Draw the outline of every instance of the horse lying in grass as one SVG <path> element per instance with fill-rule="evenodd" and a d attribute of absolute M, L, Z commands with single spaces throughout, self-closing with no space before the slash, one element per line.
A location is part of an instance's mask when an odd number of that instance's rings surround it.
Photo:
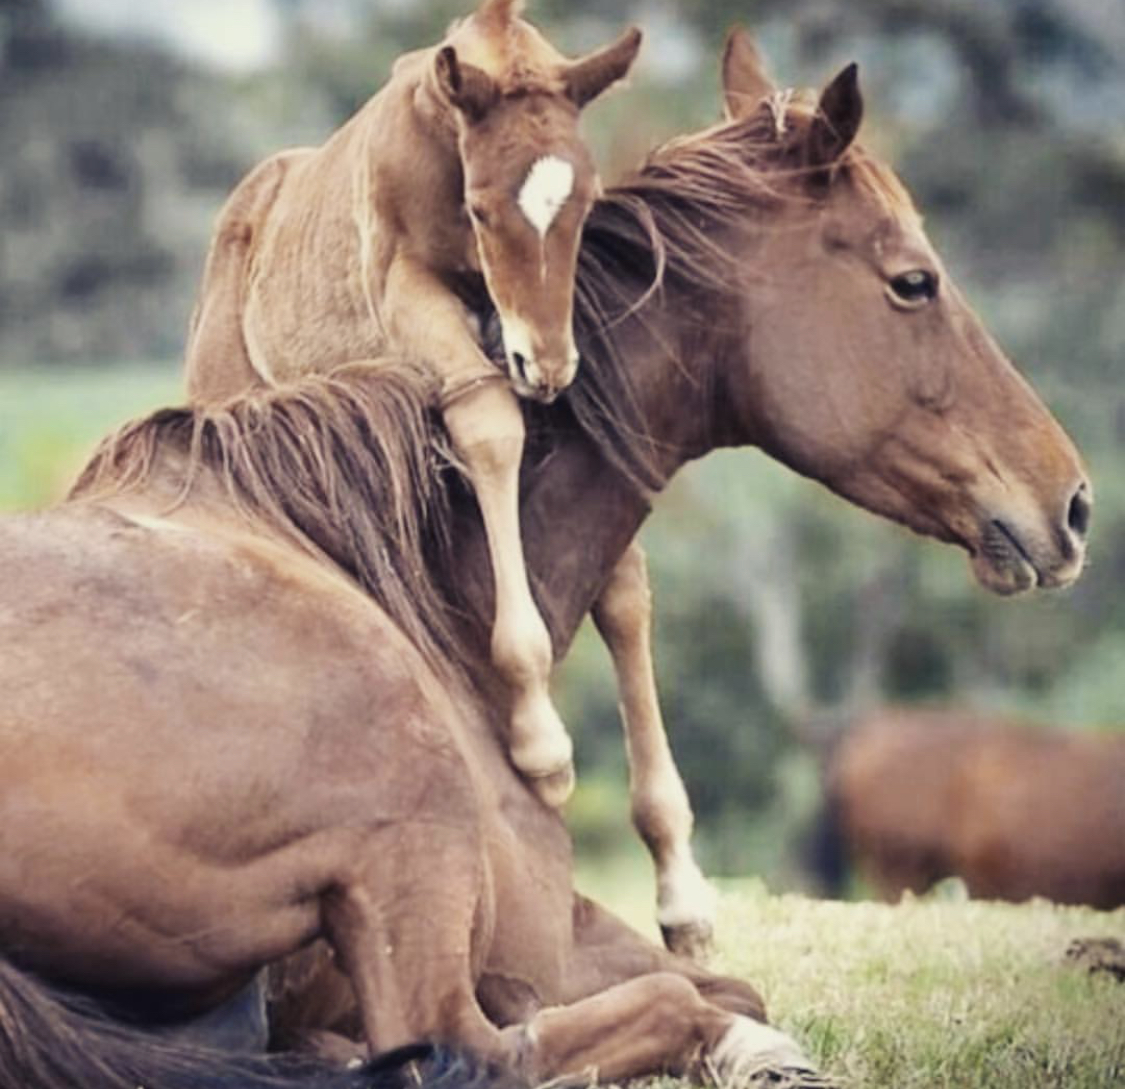
<path fill-rule="evenodd" d="M 6 848 L 0 861 L 0 1081 L 30 1089 L 179 1089 L 184 1051 L 141 1032 L 144 1023 L 215 1025 L 232 1002 L 247 1025 L 243 1044 L 260 1043 L 260 970 L 324 938 L 335 967 L 308 980 L 303 1032 L 331 1032 L 350 1018 L 372 1053 L 426 1039 L 465 1048 L 531 1080 L 595 1074 L 606 1081 L 661 1071 L 746 1080 L 785 1070 L 808 1082 L 808 1063 L 790 1037 L 765 1024 L 763 1002 L 750 984 L 714 975 L 651 944 L 572 889 L 571 845 L 559 813 L 543 804 L 508 761 L 489 649 L 488 547 L 471 497 L 454 474 L 435 472 L 429 379 L 391 364 L 355 367 L 213 410 L 167 410 L 127 427 L 99 451 L 64 505 L 0 523 L 0 687 L 0 795 Z M 754 65 L 726 65 L 729 123 L 670 143 L 592 212 L 581 253 L 578 316 L 586 367 L 564 400 L 531 410 L 521 498 L 531 571 L 556 648 L 563 650 L 651 507 L 646 479 L 666 480 L 684 463 L 722 445 L 752 444 L 860 506 L 967 549 L 978 579 L 996 590 L 1070 583 L 1081 570 L 1090 487 L 1071 441 L 984 331 L 944 271 L 899 180 L 853 142 L 862 114 L 854 65 L 833 80 L 814 105 L 777 95 Z M 127 1061 L 66 1004 L 28 1026 L 27 1011 L 48 1003 L 46 982 L 96 999 L 130 1043 Z M 188 1050 L 204 1085 L 219 1059 Z"/>
<path fill-rule="evenodd" d="M 518 517 L 518 475 L 525 434 L 516 394 L 549 402 L 572 381 L 579 361 L 573 333 L 573 285 L 582 226 L 598 187 L 594 163 L 579 134 L 579 110 L 626 73 L 637 55 L 641 33 L 632 29 L 605 50 L 568 61 L 521 17 L 522 0 L 485 0 L 471 16 L 457 23 L 439 45 L 400 58 L 387 85 L 321 147 L 286 151 L 260 164 L 238 186 L 219 215 L 185 358 L 189 396 L 203 405 L 358 359 L 397 353 L 424 362 L 440 377 L 444 423 L 474 487 L 488 538 L 495 597 L 492 657 L 511 689 L 508 740 L 512 760 L 549 804 L 562 805 L 573 786 L 572 744 L 549 696 L 552 644 L 529 590 Z M 471 303 L 487 296 L 499 315 L 503 347 L 499 369 L 483 354 Z"/>
<path fill-rule="evenodd" d="M 881 896 L 895 900 L 907 889 L 920 894 L 943 877 L 961 876 L 972 896 L 1018 902 L 1034 896 L 1108 910 L 1125 906 L 1125 736 L 1065 733 L 955 710 L 887 709 L 865 717 L 841 737 L 829 767 L 828 784 L 832 813 L 842 844 Z"/>

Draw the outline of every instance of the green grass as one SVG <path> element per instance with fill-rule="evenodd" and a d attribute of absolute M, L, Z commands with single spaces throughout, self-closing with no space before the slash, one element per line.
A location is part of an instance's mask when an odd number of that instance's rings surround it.
<path fill-rule="evenodd" d="M 1013 906 L 937 896 L 892 905 L 819 901 L 793 895 L 773 896 L 757 881 L 723 882 L 714 969 L 752 981 L 765 996 L 772 1020 L 801 1040 L 823 1070 L 853 1089 L 1116 1089 L 1125 1086 L 1125 986 L 1103 973 L 1092 975 L 1064 961 L 1065 950 L 1074 937 L 1125 937 L 1125 909 L 1112 913 L 1056 907 L 1039 900 Z M 639 863 L 626 865 L 620 881 L 607 870 L 580 867 L 580 886 L 651 935 L 651 879 Z"/>
<path fill-rule="evenodd" d="M 170 364 L 134 364 L 107 368 L 41 368 L 22 370 L 0 370 L 0 510 L 24 509 L 42 505 L 61 497 L 99 439 L 130 418 L 158 406 L 181 400 L 179 369 Z"/>

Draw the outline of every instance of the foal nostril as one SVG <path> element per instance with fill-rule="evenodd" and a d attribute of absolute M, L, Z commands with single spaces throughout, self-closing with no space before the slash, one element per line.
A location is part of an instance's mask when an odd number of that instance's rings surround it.
<path fill-rule="evenodd" d="M 1092 500 L 1089 489 L 1086 483 L 1082 483 L 1072 497 L 1067 513 L 1067 527 L 1079 538 L 1085 538 L 1088 532 L 1092 513 Z"/>

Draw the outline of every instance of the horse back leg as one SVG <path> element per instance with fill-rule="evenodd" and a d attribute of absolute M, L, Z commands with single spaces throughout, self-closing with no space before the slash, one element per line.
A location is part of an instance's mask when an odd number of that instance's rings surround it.
<path fill-rule="evenodd" d="M 693 816 L 689 799 L 670 749 L 657 694 L 651 651 L 652 600 L 644 551 L 635 540 L 614 568 L 592 610 L 593 619 L 611 654 L 617 679 L 629 767 L 632 819 L 653 860 L 657 884 L 657 918 L 666 944 L 672 952 L 700 959 L 710 950 L 717 897 L 696 862 L 691 847 Z"/>

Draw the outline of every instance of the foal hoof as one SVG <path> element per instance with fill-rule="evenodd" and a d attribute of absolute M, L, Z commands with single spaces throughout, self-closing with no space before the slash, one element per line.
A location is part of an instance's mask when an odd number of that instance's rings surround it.
<path fill-rule="evenodd" d="M 670 952 L 701 964 L 706 963 L 713 951 L 713 926 L 709 920 L 695 920 L 674 925 L 661 925 L 660 929 L 665 946 Z"/>
<path fill-rule="evenodd" d="M 528 776 L 528 783 L 544 804 L 551 808 L 561 809 L 573 793 L 576 779 L 573 763 L 569 763 L 560 769 L 541 776 Z"/>

